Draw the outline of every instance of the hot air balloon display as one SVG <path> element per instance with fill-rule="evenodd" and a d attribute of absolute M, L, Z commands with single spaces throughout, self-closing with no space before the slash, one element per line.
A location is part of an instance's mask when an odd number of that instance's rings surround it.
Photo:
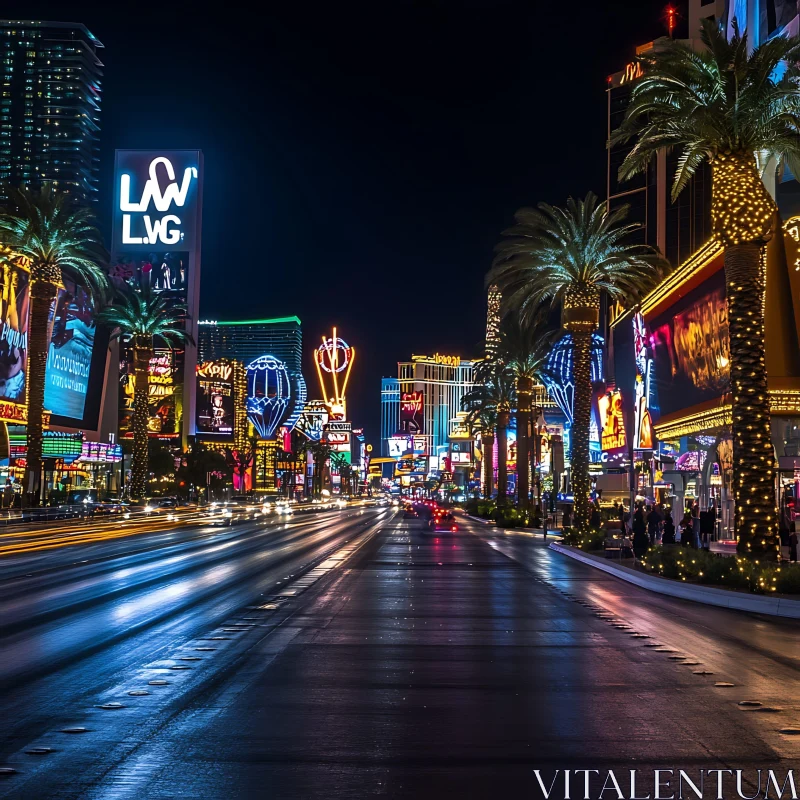
<path fill-rule="evenodd" d="M 262 439 L 271 439 L 279 426 L 288 416 L 292 394 L 290 375 L 285 364 L 273 356 L 265 355 L 251 362 L 247 368 L 247 382 L 248 394 L 246 402 L 246 411 L 249 419 Z"/>

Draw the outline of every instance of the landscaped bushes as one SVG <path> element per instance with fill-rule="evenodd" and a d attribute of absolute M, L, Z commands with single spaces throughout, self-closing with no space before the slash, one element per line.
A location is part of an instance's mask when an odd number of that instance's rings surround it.
<path fill-rule="evenodd" d="M 768 562 L 760 562 L 742 557 L 729 556 L 675 546 L 657 546 L 649 549 L 641 564 L 647 571 L 664 577 L 733 589 L 741 589 L 763 594 L 775 593 L 800 594 L 800 564 L 779 564 Z"/>
<path fill-rule="evenodd" d="M 598 530 L 593 530 L 586 534 L 582 534 L 575 528 L 568 528 L 563 530 L 562 539 L 562 543 L 568 545 L 574 546 L 587 551 L 594 551 L 604 549 L 606 535 L 604 531 Z"/>

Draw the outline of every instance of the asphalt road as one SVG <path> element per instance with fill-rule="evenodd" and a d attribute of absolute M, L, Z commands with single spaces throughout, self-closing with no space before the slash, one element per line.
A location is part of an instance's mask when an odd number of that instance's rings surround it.
<path fill-rule="evenodd" d="M 756 793 L 756 768 L 785 770 L 800 756 L 800 736 L 779 732 L 800 727 L 799 624 L 702 606 L 651 594 L 551 551 L 529 533 L 504 532 L 466 520 L 457 534 L 435 536 L 390 510 L 350 509 L 274 523 L 211 530 L 191 525 L 105 542 L 3 559 L 0 565 L 1 764 L 17 771 L 0 779 L 0 796 L 27 798 L 278 798 L 543 796 L 533 770 L 549 785 L 556 769 L 614 769 L 618 777 L 639 769 L 643 795 L 652 790 L 652 768 L 683 769 L 697 781 L 699 769 L 743 769 L 743 792 Z M 575 777 L 571 797 L 583 797 L 583 778 Z M 716 797 L 716 783 L 706 777 L 707 797 Z M 565 797 L 562 777 L 550 797 Z M 734 778 L 722 795 L 736 798 Z M 603 780 L 591 777 L 594 797 Z"/>

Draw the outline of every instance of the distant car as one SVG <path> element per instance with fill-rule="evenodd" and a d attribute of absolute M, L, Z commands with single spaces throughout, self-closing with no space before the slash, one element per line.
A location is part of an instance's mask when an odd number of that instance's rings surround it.
<path fill-rule="evenodd" d="M 431 530 L 435 532 L 457 532 L 458 528 L 454 515 L 448 511 L 441 511 L 432 515 L 428 525 Z"/>
<path fill-rule="evenodd" d="M 119 502 L 111 500 L 103 500 L 98 502 L 91 504 L 91 511 L 96 515 L 110 515 L 121 514 L 126 508 Z"/>
<path fill-rule="evenodd" d="M 238 504 L 237 503 L 213 503 L 208 508 L 206 514 L 208 523 L 217 526 L 230 526 L 245 521 L 248 517 L 248 512 L 247 508 Z"/>
<path fill-rule="evenodd" d="M 418 514 L 412 504 L 408 503 L 403 506 L 403 518 L 417 518 Z"/>

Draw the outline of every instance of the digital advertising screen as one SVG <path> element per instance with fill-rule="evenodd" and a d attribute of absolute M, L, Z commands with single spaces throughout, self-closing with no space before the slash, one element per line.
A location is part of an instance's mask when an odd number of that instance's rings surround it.
<path fill-rule="evenodd" d="M 51 317 L 51 335 L 46 367 L 44 406 L 55 416 L 75 420 L 83 420 L 89 391 L 95 342 L 97 330 L 93 317 L 94 309 L 90 296 L 86 290 L 72 282 L 65 282 L 64 288 L 60 290 Z"/>
<path fill-rule="evenodd" d="M 654 386 L 661 416 L 672 413 L 702 402 L 716 399 L 730 389 L 730 356 L 728 319 L 724 274 L 721 269 L 664 312 L 647 321 L 648 335 L 647 348 L 653 359 Z"/>
<path fill-rule="evenodd" d="M 112 280 L 126 283 L 137 288 L 149 287 L 153 292 L 177 292 L 185 294 L 188 288 L 189 270 L 189 252 L 174 252 L 154 251 L 149 253 L 123 253 L 115 258 L 109 272 Z"/>
<path fill-rule="evenodd" d="M 400 428 L 402 432 L 412 434 L 419 434 L 424 432 L 424 396 L 422 391 L 401 392 L 400 409 Z"/>
<path fill-rule="evenodd" d="M 26 387 L 29 299 L 29 274 L 22 269 L 9 268 L 7 279 L 0 295 L 0 401 L 24 404 L 26 397 Z"/>
<path fill-rule="evenodd" d="M 155 350 L 149 366 L 148 389 L 148 434 L 154 437 L 172 438 L 179 436 L 183 410 L 181 404 L 184 351 L 161 348 Z M 121 374 L 120 401 L 120 433 L 127 438 L 132 437 L 135 381 L 132 371 L 132 354 L 128 353 L 125 360 L 126 370 Z"/>
<path fill-rule="evenodd" d="M 117 150 L 114 176 L 114 217 L 112 251 L 117 254 L 134 252 L 138 253 L 188 251 L 195 249 L 199 235 L 201 199 L 202 157 L 198 150 Z"/>
<path fill-rule="evenodd" d="M 233 434 L 235 404 L 234 400 L 233 369 L 232 365 L 220 365 L 227 368 L 227 371 L 215 373 L 207 369 L 207 364 L 197 366 L 197 406 L 196 430 L 198 434 L 229 435 Z M 230 379 L 223 378 L 227 374 Z M 213 377 L 214 373 L 220 376 Z"/>

